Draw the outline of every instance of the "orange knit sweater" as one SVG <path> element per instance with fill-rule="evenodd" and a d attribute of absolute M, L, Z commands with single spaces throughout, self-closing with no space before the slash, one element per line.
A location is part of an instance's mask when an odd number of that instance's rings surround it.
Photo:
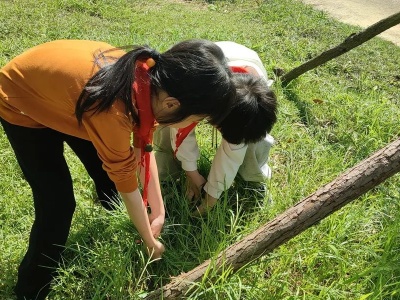
<path fill-rule="evenodd" d="M 35 47 L 16 57 L 0 70 L 0 116 L 9 123 L 32 128 L 50 128 L 63 133 L 91 141 L 95 147 L 106 171 L 120 192 L 133 192 L 138 186 L 136 174 L 137 164 L 131 142 L 131 137 L 134 127 L 132 120 L 125 112 L 125 105 L 118 99 L 109 111 L 95 114 L 85 113 L 83 119 L 83 123 L 80 127 L 74 114 L 77 100 L 85 84 L 98 70 L 94 63 L 94 56 L 100 52 L 114 47 L 103 42 L 76 40 L 61 40 L 46 43 Z M 121 50 L 112 51 L 112 56 L 120 57 L 125 53 Z M 138 145 L 138 141 L 134 141 L 134 145 Z"/>

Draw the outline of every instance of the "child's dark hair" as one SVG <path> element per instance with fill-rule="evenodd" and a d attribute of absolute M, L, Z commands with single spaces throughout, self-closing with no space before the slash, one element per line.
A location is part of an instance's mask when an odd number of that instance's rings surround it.
<path fill-rule="evenodd" d="M 195 39 L 181 42 L 175 45 L 167 51 L 161 54 L 147 46 L 139 46 L 128 52 L 110 64 L 103 66 L 88 82 L 79 97 L 76 107 L 76 116 L 80 124 L 84 113 L 90 111 L 94 113 L 108 110 L 118 98 L 125 103 L 126 111 L 131 114 L 135 123 L 141 124 L 132 101 L 132 84 L 134 80 L 134 69 L 136 60 L 150 57 L 154 59 L 156 63 L 150 70 L 152 93 L 156 93 L 160 90 L 167 92 L 169 96 L 174 97 L 181 103 L 174 115 L 156 121 L 162 124 L 168 124 L 180 122 L 191 115 L 204 115 L 212 125 L 218 126 L 225 117 L 228 112 L 226 108 L 231 106 L 235 97 L 235 87 L 232 79 L 232 75 L 226 63 L 223 53 L 219 47 L 210 41 L 206 40 Z M 101 59 L 107 60 L 111 57 L 105 58 L 105 52 L 96 59 L 99 66 Z"/>
<path fill-rule="evenodd" d="M 269 88 L 266 81 L 262 77 L 258 77 L 249 74 L 235 73 L 233 77 L 236 87 L 236 101 L 232 109 L 220 125 L 219 129 L 224 139 L 233 144 L 257 142 L 263 138 L 270 132 L 277 119 L 277 102 L 275 94 Z"/>

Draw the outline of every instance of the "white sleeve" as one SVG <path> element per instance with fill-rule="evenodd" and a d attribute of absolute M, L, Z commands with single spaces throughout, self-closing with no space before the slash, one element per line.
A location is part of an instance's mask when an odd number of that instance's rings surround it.
<path fill-rule="evenodd" d="M 197 161 L 200 155 L 198 146 L 195 134 L 195 129 L 194 127 L 183 141 L 181 145 L 180 145 L 176 154 L 176 158 L 182 163 L 182 169 L 186 171 L 192 171 L 197 170 Z M 171 145 L 174 152 L 176 148 L 176 135 L 179 130 L 175 128 L 171 128 L 170 131 Z"/>
<path fill-rule="evenodd" d="M 242 165 L 247 149 L 247 145 L 243 143 L 238 145 L 233 144 L 229 144 L 224 138 L 213 160 L 210 172 L 208 178 L 207 182 L 204 187 L 204 189 L 207 193 L 213 197 L 218 199 L 223 192 L 231 186 L 240 166 Z"/>

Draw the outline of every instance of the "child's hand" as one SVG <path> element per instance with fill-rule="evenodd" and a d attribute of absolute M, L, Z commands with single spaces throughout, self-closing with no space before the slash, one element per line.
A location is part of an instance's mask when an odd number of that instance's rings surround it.
<path fill-rule="evenodd" d="M 218 199 L 217 199 L 213 197 L 208 194 L 206 194 L 205 198 L 202 199 L 200 204 L 193 213 L 192 216 L 197 217 L 204 215 L 209 212 L 212 208 L 217 202 Z"/>
<path fill-rule="evenodd" d="M 194 171 L 187 171 L 185 172 L 187 177 L 188 184 L 186 194 L 187 198 L 190 200 L 194 199 L 198 199 L 201 195 L 201 189 L 206 182 L 205 178 L 196 170 Z"/>

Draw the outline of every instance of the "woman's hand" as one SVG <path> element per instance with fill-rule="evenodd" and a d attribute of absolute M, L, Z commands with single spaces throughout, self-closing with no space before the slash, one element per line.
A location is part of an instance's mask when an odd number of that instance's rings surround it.
<path fill-rule="evenodd" d="M 156 240 L 155 240 L 153 245 L 149 246 L 150 245 L 146 245 L 146 249 L 148 254 L 151 259 L 160 259 L 165 250 L 165 248 L 163 244 L 160 241 Z"/>
<path fill-rule="evenodd" d="M 120 193 L 124 202 L 131 220 L 135 226 L 141 236 L 143 241 L 146 246 L 147 252 L 153 259 L 160 258 L 165 249 L 164 247 L 154 236 L 160 233 L 162 226 L 164 222 L 164 215 L 162 210 L 156 215 L 152 216 L 153 218 L 151 223 L 145 207 L 140 193 L 138 189 L 134 191 L 129 193 Z"/>
<path fill-rule="evenodd" d="M 201 195 L 201 190 L 203 186 L 206 182 L 205 178 L 196 170 L 192 171 L 185 171 L 187 178 L 188 184 L 187 188 L 186 195 L 189 200 L 196 199 L 198 199 Z"/>
<path fill-rule="evenodd" d="M 157 216 L 156 217 L 153 213 L 149 214 L 149 218 L 151 230 L 154 238 L 158 238 L 160 236 L 165 220 L 165 216 L 161 214 Z"/>

